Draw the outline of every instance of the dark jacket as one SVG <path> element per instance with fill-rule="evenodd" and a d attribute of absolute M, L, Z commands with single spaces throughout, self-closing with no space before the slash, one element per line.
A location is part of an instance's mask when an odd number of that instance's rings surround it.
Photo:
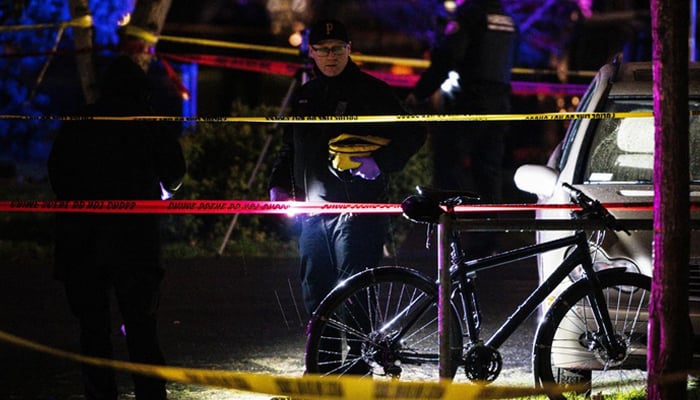
<path fill-rule="evenodd" d="M 452 69 L 458 72 L 461 91 L 459 95 L 459 112 L 476 113 L 498 113 L 510 111 L 499 109 L 502 103 L 493 98 L 507 98 L 510 94 L 510 81 L 516 47 L 517 32 L 513 20 L 504 10 L 499 0 L 467 0 L 457 10 L 454 19 L 447 24 L 444 32 L 436 42 L 431 52 L 431 63 L 428 69 L 424 72 L 414 88 L 413 92 L 418 99 L 423 99 L 433 94 L 445 80 Z"/>
<path fill-rule="evenodd" d="M 48 171 L 51 186 L 58 200 L 161 200 L 161 185 L 172 190 L 179 185 L 185 173 L 185 163 L 177 132 L 166 130 L 158 122 L 128 121 L 68 121 L 62 126 L 56 137 L 48 159 Z M 60 279 L 72 265 L 84 263 L 86 268 L 100 260 L 127 264 L 156 263 L 158 258 L 158 218 L 154 215 L 122 214 L 96 214 L 58 213 L 57 218 L 56 256 L 57 274 Z M 107 70 L 100 98 L 84 110 L 85 116 L 155 115 L 149 102 L 149 84 L 143 71 L 126 57 L 118 58 Z"/>
<path fill-rule="evenodd" d="M 383 202 L 387 174 L 401 170 L 412 155 L 419 150 L 425 139 L 424 127 L 417 123 L 352 123 L 333 123 L 289 124 L 284 132 L 283 144 L 277 160 L 274 164 L 269 186 L 285 188 L 296 200 L 339 202 Z M 391 88 L 385 83 L 363 72 L 350 60 L 345 70 L 336 77 L 329 78 L 321 74 L 301 87 L 294 103 L 292 115 L 299 116 L 384 115 L 399 115 L 407 113 Z M 390 139 L 390 143 L 372 154 L 382 173 L 376 180 L 366 180 L 348 175 L 334 174 L 329 167 L 329 141 L 342 133 L 376 136 Z"/>

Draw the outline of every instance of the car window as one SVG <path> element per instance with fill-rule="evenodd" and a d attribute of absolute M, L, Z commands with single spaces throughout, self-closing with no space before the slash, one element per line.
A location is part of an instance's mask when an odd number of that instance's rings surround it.
<path fill-rule="evenodd" d="M 608 119 L 598 121 L 595 125 L 589 153 L 585 163 L 584 182 L 589 183 L 651 183 L 653 175 L 654 129 L 654 121 L 653 117 L 638 118 Z M 690 175 L 691 181 L 697 181 L 700 177 L 700 163 L 698 149 L 700 145 L 700 119 L 693 115 L 690 119 L 689 145 L 690 151 Z M 606 106 L 605 111 L 616 112 L 648 112 L 653 110 L 653 104 L 651 99 L 612 99 Z M 691 101 L 689 106 L 691 110 L 698 110 L 700 104 L 696 101 Z"/>
<path fill-rule="evenodd" d="M 562 170 L 570 154 L 572 145 L 578 131 L 581 124 L 582 119 L 573 119 L 570 123 L 561 144 L 562 149 L 558 163 L 558 169 Z M 590 103 L 594 93 L 596 93 L 600 84 L 600 77 L 596 75 L 596 77 L 589 86 L 582 97 L 576 111 L 582 111 L 588 109 Z"/>

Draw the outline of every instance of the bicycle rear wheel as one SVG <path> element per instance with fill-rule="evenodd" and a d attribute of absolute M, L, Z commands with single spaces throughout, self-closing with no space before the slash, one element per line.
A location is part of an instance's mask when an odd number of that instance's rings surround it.
<path fill-rule="evenodd" d="M 437 285 L 416 271 L 400 267 L 382 267 L 367 270 L 352 277 L 339 285 L 325 298 L 312 317 L 307 333 L 306 372 L 327 375 L 341 375 L 345 374 L 399 378 L 406 380 L 438 380 L 439 373 Z M 451 307 L 451 340 L 452 378 L 461 362 L 462 346 L 462 335 L 456 312 Z"/>
<path fill-rule="evenodd" d="M 646 381 L 648 308 L 651 282 L 649 277 L 640 274 L 626 273 L 603 273 L 598 275 L 602 286 L 608 309 L 617 340 L 624 344 L 626 351 L 623 357 L 610 357 L 600 343 L 602 332 L 594 317 L 588 296 L 590 289 L 586 281 L 579 281 L 567 289 L 552 305 L 538 329 L 533 350 L 533 370 L 537 385 L 546 387 L 551 384 L 565 385 L 577 392 L 625 393 L 644 390 Z M 565 393 L 559 396 L 549 395 L 553 399 L 563 399 L 576 393 Z"/>

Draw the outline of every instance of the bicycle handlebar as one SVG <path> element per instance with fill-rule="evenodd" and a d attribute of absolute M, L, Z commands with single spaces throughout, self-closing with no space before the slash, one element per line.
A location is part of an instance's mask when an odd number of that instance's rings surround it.
<path fill-rule="evenodd" d="M 570 196 L 573 202 L 581 208 L 581 210 L 571 212 L 573 219 L 588 219 L 593 218 L 602 221 L 607 228 L 617 231 L 622 231 L 630 235 L 629 231 L 623 228 L 616 218 L 597 200 L 593 199 L 578 189 L 567 183 L 563 183 L 562 186 L 564 189 Z"/>

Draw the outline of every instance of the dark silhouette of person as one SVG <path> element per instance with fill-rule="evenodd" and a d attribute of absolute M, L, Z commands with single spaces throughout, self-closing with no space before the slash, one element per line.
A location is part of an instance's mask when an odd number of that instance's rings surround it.
<path fill-rule="evenodd" d="M 116 330 L 111 327 L 111 295 L 113 291 L 124 324 L 129 358 L 132 362 L 160 365 L 165 363 L 157 333 L 157 315 L 160 287 L 164 272 L 160 259 L 159 216 L 154 214 L 58 213 L 56 217 L 55 262 L 55 277 L 63 282 L 70 310 L 79 320 L 81 353 L 85 355 L 109 359 L 113 357 L 111 337 Z M 169 196 L 178 189 L 186 170 L 182 149 L 176 132 L 156 122 L 134 121 L 100 121 L 86 120 L 67 121 L 58 132 L 48 159 L 48 172 L 51 186 L 58 200 L 81 200 L 86 203 L 113 200 L 158 200 Z M 142 69 L 127 56 L 119 56 L 107 68 L 102 80 L 100 97 L 83 111 L 86 116 L 154 115 L 154 108 L 150 103 L 151 83 Z M 87 399 L 118 399 L 114 370 L 83 364 L 84 391 Z M 165 380 L 134 374 L 133 378 L 136 400 L 166 399 Z"/>
<path fill-rule="evenodd" d="M 438 90 L 452 70 L 458 73 L 459 89 L 445 100 L 445 112 L 461 114 L 506 114 L 511 112 L 510 94 L 511 90 L 510 82 L 515 53 L 517 30 L 512 18 L 505 12 L 500 0 L 465 0 L 457 2 L 458 6 L 452 19 L 446 23 L 444 31 L 438 38 L 431 51 L 431 64 L 423 73 L 406 100 L 408 104 L 414 106 L 423 102 Z M 448 189 L 468 190 L 479 194 L 484 203 L 502 203 L 503 162 L 505 149 L 505 135 L 508 130 L 508 123 L 491 121 L 477 122 L 470 121 L 456 125 L 452 123 L 436 126 L 431 131 L 434 153 L 436 186 Z M 471 242 L 484 244 L 484 249 L 476 250 L 488 254 L 491 250 L 485 235 L 481 240 Z"/>

